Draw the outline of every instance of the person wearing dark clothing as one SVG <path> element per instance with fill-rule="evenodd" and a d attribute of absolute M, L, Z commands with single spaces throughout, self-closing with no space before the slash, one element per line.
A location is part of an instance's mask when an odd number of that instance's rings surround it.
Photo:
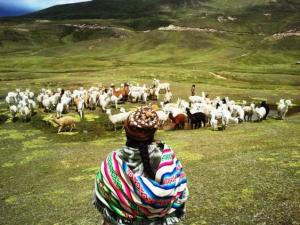
<path fill-rule="evenodd" d="M 191 96 L 195 96 L 195 85 L 193 83 L 191 90 Z"/>

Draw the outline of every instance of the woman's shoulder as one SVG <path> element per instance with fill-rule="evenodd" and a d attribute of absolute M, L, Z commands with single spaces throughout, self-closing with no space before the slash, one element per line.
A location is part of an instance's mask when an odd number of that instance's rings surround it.
<path fill-rule="evenodd" d="M 174 153 L 170 146 L 163 141 L 155 141 L 156 148 L 160 150 L 162 154 L 164 153 L 173 154 L 174 154 Z"/>
<path fill-rule="evenodd" d="M 148 150 L 150 157 L 152 153 L 155 153 L 160 155 L 162 154 L 164 149 L 165 149 L 165 145 L 164 142 L 159 140 L 160 141 L 155 141 L 151 143 L 148 147 Z"/>
<path fill-rule="evenodd" d="M 154 142 L 156 144 L 157 148 L 159 148 L 162 152 L 165 147 L 165 144 L 162 140 L 159 140 Z"/>

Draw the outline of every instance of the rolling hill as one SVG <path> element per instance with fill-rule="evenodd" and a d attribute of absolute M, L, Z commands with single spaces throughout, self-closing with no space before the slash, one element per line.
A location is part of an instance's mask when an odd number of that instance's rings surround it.
<path fill-rule="evenodd" d="M 227 1 L 219 0 L 124 0 L 93 0 L 95 1 L 61 5 L 56 6 L 33 13 L 20 18 L 35 19 L 60 20 L 71 20 L 94 19 L 113 20 L 113 24 L 119 26 L 125 26 L 135 30 L 146 30 L 156 28 L 170 24 L 174 24 L 191 27 L 208 27 L 229 30 L 239 32 L 262 33 L 266 33 L 270 34 L 284 31 L 300 27 L 300 2 L 296 0 L 257 0 L 251 1 L 241 0 L 237 1 L 229 0 Z"/>
<path fill-rule="evenodd" d="M 95 0 L 90 2 L 62 5 L 43 10 L 26 16 L 7 19 L 3 22 L 0 31 L 0 53 L 5 56 L 0 61 L 1 71 L 10 71 L 17 74 L 23 71 L 42 71 L 46 73 L 60 73 L 65 70 L 65 65 L 69 66 L 75 71 L 92 71 L 96 69 L 109 70 L 126 68 L 124 73 L 130 73 L 129 67 L 139 68 L 154 71 L 164 68 L 171 74 L 163 75 L 169 79 L 182 80 L 181 76 L 176 73 L 182 69 L 191 70 L 188 76 L 196 82 L 221 82 L 210 79 L 209 72 L 221 72 L 234 81 L 244 82 L 244 87 L 250 84 L 265 84 L 266 80 L 271 85 L 284 84 L 294 86 L 299 84 L 300 67 L 294 63 L 299 60 L 300 40 L 300 24 L 299 3 L 295 0 L 255 0 L 251 1 L 241 0 L 237 2 L 233 0 L 203 0 L 199 1 L 143 0 Z"/>

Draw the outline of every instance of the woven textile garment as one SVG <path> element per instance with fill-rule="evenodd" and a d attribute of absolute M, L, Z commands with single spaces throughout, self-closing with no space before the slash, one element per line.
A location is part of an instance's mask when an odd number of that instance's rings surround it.
<path fill-rule="evenodd" d="M 133 172 L 124 160 L 120 158 L 116 151 L 112 152 L 101 165 L 100 171 L 96 174 L 95 189 L 96 197 L 109 209 L 117 215 L 123 218 L 130 219 L 147 219 L 163 217 L 172 213 L 183 206 L 188 196 L 187 181 L 186 176 L 183 170 L 180 162 L 176 157 L 173 151 L 165 144 L 162 152 L 161 159 L 155 176 L 155 180 L 146 177 Z"/>

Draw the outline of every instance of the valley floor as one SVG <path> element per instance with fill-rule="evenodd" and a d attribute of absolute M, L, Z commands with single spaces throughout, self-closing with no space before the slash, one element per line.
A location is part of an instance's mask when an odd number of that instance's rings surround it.
<path fill-rule="evenodd" d="M 299 134 L 300 128 L 300 113 L 289 116 L 286 120 L 278 120 L 271 118 L 261 123 L 252 122 L 229 126 L 225 131 L 213 131 L 209 128 L 196 130 L 170 131 L 158 130 L 156 139 L 161 139 L 170 145 L 182 162 L 187 174 L 190 193 L 187 216 L 183 224 L 299 224 L 299 179 L 300 173 L 299 169 L 300 149 Z M 30 123 L 24 123 L 20 121 L 12 122 L 5 105 L 1 103 L 0 156 L 0 172 L 1 182 L 0 191 L 2 224 L 101 224 L 101 218 L 91 202 L 91 196 L 94 183 L 94 177 L 100 163 L 110 151 L 120 147 L 125 142 L 125 134 L 120 130 L 116 132 L 111 131 L 106 114 L 101 113 L 98 108 L 95 112 L 86 112 L 84 120 L 80 122 L 74 132 L 57 134 L 57 129 L 49 122 L 49 115 L 39 110 Z M 134 106 L 126 103 L 125 108 L 130 108 Z M 72 114 L 79 120 L 78 115 Z"/>

